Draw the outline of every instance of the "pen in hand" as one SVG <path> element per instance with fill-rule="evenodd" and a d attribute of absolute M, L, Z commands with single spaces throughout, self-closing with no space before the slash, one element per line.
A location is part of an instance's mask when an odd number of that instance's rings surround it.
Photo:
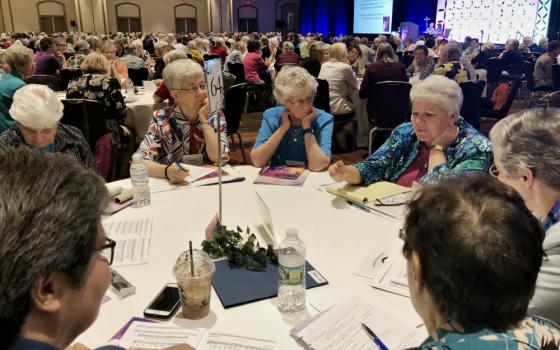
<path fill-rule="evenodd" d="M 389 350 L 383 343 L 370 328 L 363 323 L 361 325 L 364 330 L 369 337 L 373 340 L 380 350 Z"/>
<path fill-rule="evenodd" d="M 183 171 L 188 172 L 189 170 L 183 167 L 179 162 L 175 160 L 174 163 L 179 169 Z"/>

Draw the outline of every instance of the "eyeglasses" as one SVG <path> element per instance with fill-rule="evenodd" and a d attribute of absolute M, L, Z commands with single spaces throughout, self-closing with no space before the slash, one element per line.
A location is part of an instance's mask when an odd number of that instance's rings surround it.
<path fill-rule="evenodd" d="M 207 89 L 206 85 L 203 82 L 202 84 L 191 86 L 193 87 L 188 88 L 176 89 L 172 89 L 174 90 L 185 91 L 190 94 L 196 94 L 199 90 L 206 91 Z"/>
<path fill-rule="evenodd" d="M 313 98 L 312 97 L 308 97 L 308 98 L 296 100 L 297 101 L 292 101 L 288 100 L 290 103 L 297 107 L 302 107 L 305 103 L 309 104 L 313 102 Z"/>
<path fill-rule="evenodd" d="M 111 265 L 113 261 L 114 257 L 114 251 L 116 246 L 116 242 L 112 239 L 106 238 L 106 242 L 100 249 L 100 253 L 107 261 L 109 266 L 110 265 Z"/>
<path fill-rule="evenodd" d="M 492 164 L 489 169 L 488 172 L 490 175 L 496 178 L 499 176 L 500 172 L 498 168 L 497 168 L 495 164 Z"/>

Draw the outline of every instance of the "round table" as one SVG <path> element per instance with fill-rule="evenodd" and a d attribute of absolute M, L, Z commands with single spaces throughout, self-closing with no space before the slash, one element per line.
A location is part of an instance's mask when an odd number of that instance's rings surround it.
<path fill-rule="evenodd" d="M 380 310 L 399 317 L 418 319 L 410 303 L 410 299 L 373 289 L 353 273 L 363 260 L 372 255 L 391 251 L 399 241 L 398 236 L 400 224 L 350 206 L 345 201 L 319 189 L 320 185 L 333 183 L 327 173 L 311 173 L 302 187 L 259 185 L 252 184 L 259 170 L 248 165 L 235 168 L 247 179 L 243 182 L 223 184 L 223 223 L 229 227 L 238 226 L 255 228 L 262 223 L 255 191 L 259 192 L 271 210 L 275 234 L 279 240 L 284 239 L 287 228 L 296 228 L 306 247 L 306 259 L 329 281 L 328 285 L 307 290 L 307 311 L 296 314 L 282 314 L 277 310 L 274 298 L 227 309 L 223 308 L 213 289 L 211 299 L 211 313 L 205 318 L 198 321 L 187 320 L 177 316 L 168 321 L 187 328 L 202 327 L 238 335 L 250 335 L 280 340 L 282 349 L 296 349 L 301 347 L 289 336 L 289 330 L 297 323 L 325 309 L 352 296 L 361 297 Z M 93 347 L 103 345 L 133 316 L 143 316 L 143 310 L 165 284 L 174 282 L 172 267 L 180 253 L 187 249 L 189 240 L 193 240 L 193 247 L 199 248 L 204 236 L 204 230 L 218 209 L 218 186 L 188 188 L 152 194 L 151 205 L 140 209 L 129 207 L 109 218 L 116 221 L 146 217 L 154 217 L 154 227 L 152 233 L 148 264 L 115 268 L 137 288 L 135 295 L 120 300 L 111 291 L 107 292 L 111 300 L 101 305 L 98 319 L 76 340 Z M 120 184 L 130 188 L 130 180 L 120 180 Z"/>
<path fill-rule="evenodd" d="M 146 133 L 151 122 L 155 104 L 153 98 L 153 94 L 155 90 L 147 89 L 140 87 L 138 92 L 132 100 L 125 97 L 125 101 L 127 108 L 127 115 L 124 122 L 124 125 L 135 130 L 137 143 L 142 141 Z M 126 96 L 125 92 L 122 96 Z"/>

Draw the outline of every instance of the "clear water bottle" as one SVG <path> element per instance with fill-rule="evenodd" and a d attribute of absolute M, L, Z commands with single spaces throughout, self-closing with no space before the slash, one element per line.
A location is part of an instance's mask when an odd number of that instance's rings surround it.
<path fill-rule="evenodd" d="M 134 153 L 132 161 L 130 168 L 130 172 L 131 180 L 134 190 L 134 202 L 133 207 L 137 207 L 137 208 L 146 206 L 151 203 L 151 199 L 150 190 L 148 184 L 149 179 L 148 174 L 147 168 L 142 159 L 142 155 L 139 153 Z"/>
<path fill-rule="evenodd" d="M 134 86 L 133 82 L 129 79 L 128 78 L 126 85 L 126 95 L 127 99 L 131 100 L 132 99 L 135 97 L 134 90 L 135 89 Z"/>
<path fill-rule="evenodd" d="M 295 229 L 287 229 L 286 238 L 282 241 L 278 247 L 279 276 L 278 303 L 278 308 L 283 312 L 296 312 L 305 308 L 305 297 L 306 287 L 305 278 L 306 274 L 305 267 L 305 245 L 298 237 L 298 231 Z"/>

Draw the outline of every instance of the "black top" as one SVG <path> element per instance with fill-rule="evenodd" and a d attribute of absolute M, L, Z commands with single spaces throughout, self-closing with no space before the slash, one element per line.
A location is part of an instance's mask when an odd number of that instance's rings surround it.
<path fill-rule="evenodd" d="M 494 58 L 499 56 L 498 52 L 494 49 L 488 49 L 483 51 L 482 51 L 471 61 L 474 66 L 478 69 L 486 69 L 490 58 Z"/>
<path fill-rule="evenodd" d="M 316 78 L 318 78 L 321 68 L 321 64 L 318 60 L 310 58 L 308 58 L 303 61 L 302 66 L 304 68 L 312 75 Z"/>
<path fill-rule="evenodd" d="M 525 59 L 522 53 L 519 49 L 511 49 L 513 50 L 506 51 L 502 57 L 502 61 L 504 66 L 505 71 L 510 74 L 515 74 L 515 75 L 524 73 L 524 65 Z"/>

